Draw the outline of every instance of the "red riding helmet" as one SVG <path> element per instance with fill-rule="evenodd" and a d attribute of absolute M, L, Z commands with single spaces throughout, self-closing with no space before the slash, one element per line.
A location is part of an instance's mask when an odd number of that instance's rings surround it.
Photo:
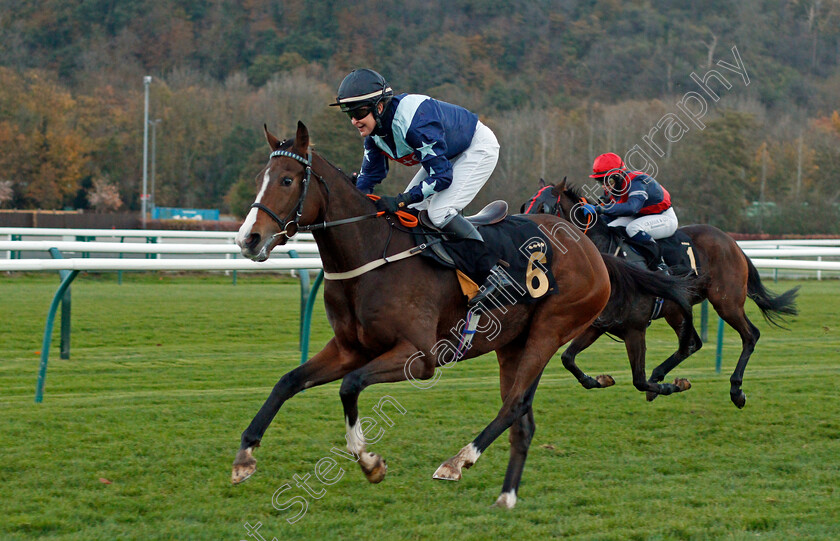
<path fill-rule="evenodd" d="M 589 178 L 601 178 L 605 176 L 610 172 L 616 170 L 624 170 L 626 166 L 620 156 L 614 153 L 606 153 L 600 155 L 594 160 L 593 167 L 593 173 Z"/>

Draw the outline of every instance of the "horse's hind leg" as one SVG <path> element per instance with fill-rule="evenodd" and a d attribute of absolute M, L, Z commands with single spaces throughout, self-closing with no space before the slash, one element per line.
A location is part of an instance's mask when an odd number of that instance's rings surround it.
<path fill-rule="evenodd" d="M 739 333 L 742 341 L 742 350 L 735 369 L 730 378 L 730 397 L 732 401 L 739 409 L 744 407 L 746 400 L 746 396 L 741 387 L 745 370 L 752 353 L 760 336 L 760 331 L 746 316 L 742 306 L 728 305 L 720 306 L 714 305 L 721 318 Z"/>
<path fill-rule="evenodd" d="M 647 380 L 645 372 L 645 356 L 646 350 L 645 329 L 628 329 L 625 333 L 624 340 L 630 363 L 634 385 L 639 391 L 646 392 L 649 401 L 659 395 L 667 395 L 689 389 L 690 385 L 680 385 L 679 380 L 673 384 L 662 384 Z"/>
<path fill-rule="evenodd" d="M 573 339 L 561 357 L 563 365 L 568 371 L 572 373 L 585 389 L 604 388 L 614 385 L 615 381 L 611 376 L 604 374 L 598 376 L 594 378 L 586 374 L 576 365 L 575 361 L 576 355 L 583 351 L 595 342 L 603 333 L 603 332 L 592 325 L 580 335 Z"/>
<path fill-rule="evenodd" d="M 495 504 L 498 508 L 513 508 L 515 505 L 528 450 L 536 428 L 533 413 L 532 403 L 539 379 L 530 388 L 525 398 L 529 405 L 527 412 L 512 424 L 509 431 L 510 451 L 510 457 L 503 485 L 502 491 Z M 516 364 L 518 357 L 518 349 L 511 351 L 506 348 L 497 352 L 500 365 L 500 388 L 502 399 L 506 398 L 515 380 Z"/>
<path fill-rule="evenodd" d="M 435 471 L 433 478 L 445 480 L 460 480 L 462 473 L 462 468 L 467 469 L 475 463 L 484 450 L 517 420 L 528 412 L 530 405 L 527 399 L 529 389 L 536 383 L 551 355 L 545 352 L 540 353 L 536 347 L 533 352 L 528 348 L 522 356 L 522 360 L 518 364 L 515 378 L 499 412 L 496 417 L 474 440 L 466 446 L 455 456 L 446 461 Z M 554 337 L 548 336 L 545 338 L 554 341 Z M 554 345 L 555 352 L 559 345 Z"/>
<path fill-rule="evenodd" d="M 559 295 L 544 303 L 534 315 L 526 339 L 518 341 L 510 346 L 519 350 L 516 354 L 511 349 L 511 355 L 517 357 L 515 373 L 510 389 L 497 415 L 473 441 L 460 450 L 458 454 L 443 463 L 434 474 L 434 479 L 459 480 L 462 474 L 462 468 L 469 468 L 477 461 L 482 452 L 518 419 L 527 413 L 531 403 L 527 400 L 529 388 L 536 382 L 553 354 L 565 343 L 588 327 L 597 315 L 592 313 L 591 319 L 582 320 L 583 309 L 563 304 L 563 300 Z"/>
<path fill-rule="evenodd" d="M 653 383 L 660 383 L 669 372 L 683 361 L 702 347 L 702 342 L 691 320 L 679 309 L 674 307 L 672 302 L 672 306 L 665 311 L 665 319 L 674 330 L 677 335 L 679 343 L 676 351 L 652 371 L 649 381 Z M 691 386 L 686 378 L 677 378 L 674 384 Z M 647 400 L 653 400 L 657 394 L 648 393 Z"/>
<path fill-rule="evenodd" d="M 420 380 L 431 378 L 434 374 L 434 362 L 425 361 L 432 356 L 423 356 L 415 362 L 408 364 L 407 359 L 418 350 L 412 344 L 404 343 L 399 346 L 358 369 L 344 376 L 340 390 L 340 395 L 344 411 L 346 431 L 347 450 L 356 458 L 369 483 L 380 483 L 387 473 L 387 464 L 380 455 L 366 451 L 365 429 L 359 421 L 358 410 L 358 397 L 365 388 L 376 383 L 399 382 L 409 378 Z M 382 432 L 380 427 L 377 438 L 374 442 L 378 440 Z"/>

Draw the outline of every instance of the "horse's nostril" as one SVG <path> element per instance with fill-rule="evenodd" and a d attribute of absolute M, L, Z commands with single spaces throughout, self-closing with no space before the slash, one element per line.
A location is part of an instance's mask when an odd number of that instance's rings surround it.
<path fill-rule="evenodd" d="M 261 239 L 260 235 L 256 233 L 251 233 L 246 240 L 246 246 L 251 249 L 254 249 L 259 243 Z"/>

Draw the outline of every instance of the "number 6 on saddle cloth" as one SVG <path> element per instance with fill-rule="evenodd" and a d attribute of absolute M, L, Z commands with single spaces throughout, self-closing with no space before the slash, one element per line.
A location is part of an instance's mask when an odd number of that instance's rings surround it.
<path fill-rule="evenodd" d="M 428 247 L 421 254 L 444 266 L 456 269 L 462 290 L 469 299 L 478 293 L 480 284 L 487 278 L 486 269 L 497 261 L 505 276 L 492 276 L 492 280 L 496 281 L 498 294 L 489 297 L 498 307 L 525 302 L 533 302 L 545 295 L 557 293 L 556 281 L 550 270 L 552 254 L 551 243 L 534 222 L 518 216 L 506 216 L 508 204 L 503 201 L 495 201 L 467 220 L 477 227 L 487 247 L 479 246 L 480 241 L 455 237 L 436 228 L 429 219 L 425 211 L 421 211 L 418 216 L 421 225 L 413 229 L 416 245 Z M 488 252 L 494 260 L 491 265 L 479 260 Z"/>

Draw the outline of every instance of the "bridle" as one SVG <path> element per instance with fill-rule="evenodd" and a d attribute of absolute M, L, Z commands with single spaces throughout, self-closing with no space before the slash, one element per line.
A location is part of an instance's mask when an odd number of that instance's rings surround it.
<path fill-rule="evenodd" d="M 255 208 L 264 212 L 273 220 L 274 220 L 282 230 L 273 236 L 285 235 L 290 238 L 299 231 L 304 231 L 308 229 L 299 225 L 303 210 L 303 205 L 308 192 L 312 174 L 312 151 L 308 150 L 306 158 L 295 153 L 285 150 L 276 150 L 270 153 L 269 159 L 280 156 L 292 158 L 305 166 L 305 173 L 302 185 L 302 191 L 299 199 L 295 207 L 289 214 L 285 220 L 281 220 L 271 209 L 264 205 L 256 202 L 252 204 L 250 208 Z M 315 174 L 315 177 L 319 179 L 326 188 L 326 184 L 320 175 Z M 290 224 L 294 226 L 294 232 L 288 233 Z"/>
<path fill-rule="evenodd" d="M 549 207 L 547 203 L 542 203 L 542 207 L 550 214 L 561 217 L 563 212 L 560 202 L 562 195 L 562 193 L 558 195 L 552 207 Z M 546 186 L 537 192 L 537 193 L 531 201 L 525 213 L 529 212 L 540 197 L 542 193 L 549 186 Z M 584 229 L 582 233 L 586 234 L 589 230 L 593 222 L 591 214 L 589 215 Z M 580 205 L 588 204 L 587 200 L 583 197 L 580 197 L 579 202 Z"/>

